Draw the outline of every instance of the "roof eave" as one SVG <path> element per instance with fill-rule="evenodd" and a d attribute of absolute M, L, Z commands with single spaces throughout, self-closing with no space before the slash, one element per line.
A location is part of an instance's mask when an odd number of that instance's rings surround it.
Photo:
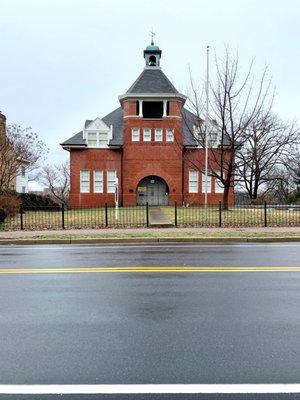
<path fill-rule="evenodd" d="M 121 104 L 122 104 L 124 100 L 131 99 L 144 99 L 151 98 L 149 99 L 159 98 L 178 99 L 184 102 L 185 102 L 187 98 L 188 97 L 180 93 L 126 93 L 119 96 L 118 97 L 119 100 Z"/>
<path fill-rule="evenodd" d="M 68 150 L 68 151 L 73 148 L 76 149 L 83 149 L 87 148 L 87 145 L 85 144 L 66 144 L 62 143 L 59 145 L 61 145 L 63 149 Z"/>
<path fill-rule="evenodd" d="M 108 144 L 108 147 L 111 148 L 118 149 L 123 147 L 123 144 Z"/>

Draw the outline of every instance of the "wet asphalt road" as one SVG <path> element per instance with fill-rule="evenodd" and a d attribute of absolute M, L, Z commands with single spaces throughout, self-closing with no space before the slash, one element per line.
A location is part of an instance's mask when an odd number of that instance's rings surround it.
<path fill-rule="evenodd" d="M 104 273 L 82 274 L 32 274 L 0 275 L 0 384 L 73 384 L 208 383 L 300 383 L 300 272 L 282 272 L 240 273 L 236 272 L 200 273 L 146 273 L 110 274 Z M 0 268 L 27 268 L 125 266 L 259 266 L 300 266 L 300 245 L 294 244 L 231 244 L 225 245 L 207 244 L 100 246 L 72 246 L 0 247 Z M 280 398 L 285 396 L 219 396 L 143 396 L 129 397 L 134 399 L 181 398 L 191 399 Z M 30 397 L 23 396 L 19 399 L 54 399 L 58 396 Z M 72 399 L 99 399 L 99 396 L 72 396 Z M 18 397 L 3 395 L 0 399 L 15 399 Z M 102 398 L 130 398 L 115 396 Z M 287 398 L 300 398 L 295 394 Z"/>

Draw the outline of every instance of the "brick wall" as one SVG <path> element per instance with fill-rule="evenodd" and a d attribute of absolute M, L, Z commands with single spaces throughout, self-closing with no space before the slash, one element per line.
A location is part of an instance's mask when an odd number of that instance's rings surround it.
<path fill-rule="evenodd" d="M 202 184 L 204 187 L 204 182 L 202 182 L 202 173 L 205 169 L 205 149 L 195 149 L 191 150 L 184 150 L 184 198 L 186 202 L 198 204 L 203 204 L 205 200 L 205 193 L 202 193 Z M 208 193 L 207 200 L 208 198 L 208 204 L 216 204 L 223 199 L 223 193 L 216 193 L 216 181 L 215 177 L 211 177 L 211 193 Z M 189 193 L 189 170 L 194 170 L 198 171 L 199 175 L 198 193 Z M 214 160 L 213 156 L 209 151 L 208 156 L 209 160 L 209 164 L 213 170 L 218 170 L 218 164 Z M 234 204 L 234 193 L 233 182 L 229 192 L 229 196 L 228 200 L 229 204 Z M 229 156 L 229 150 L 228 153 Z"/>
<path fill-rule="evenodd" d="M 110 205 L 114 205 L 114 194 L 107 193 L 107 170 L 116 170 L 119 178 L 120 186 L 121 186 L 121 152 L 117 150 L 103 149 L 86 149 L 84 150 L 72 150 L 70 154 L 71 180 L 70 185 L 70 202 L 72 207 L 87 206 L 103 206 L 106 202 Z M 80 193 L 80 171 L 85 169 L 90 171 L 90 193 Z M 94 182 L 93 181 L 93 170 L 103 170 L 103 193 L 93 193 Z M 122 191 L 122 186 L 119 190 Z"/>
<path fill-rule="evenodd" d="M 124 122 L 123 170 L 123 204 L 136 205 L 136 190 L 139 182 L 144 178 L 148 176 L 157 176 L 165 180 L 169 189 L 169 204 L 173 204 L 176 200 L 179 204 L 182 200 L 182 138 L 181 119 L 178 114 L 178 106 L 173 110 L 170 103 L 170 116 L 162 119 L 142 119 L 138 117 L 125 117 Z M 156 142 L 154 136 L 155 128 L 163 128 L 163 142 Z M 149 128 L 151 131 L 151 142 L 143 142 L 143 128 Z M 137 127 L 140 131 L 140 138 L 139 142 L 132 142 L 132 129 Z M 174 142 L 166 142 L 166 129 L 174 129 Z M 124 106 L 129 110 L 129 115 L 131 115 L 132 102 L 125 102 Z"/>

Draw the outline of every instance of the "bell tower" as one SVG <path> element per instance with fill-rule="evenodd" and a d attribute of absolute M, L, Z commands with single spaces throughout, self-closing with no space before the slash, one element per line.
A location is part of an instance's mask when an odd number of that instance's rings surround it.
<path fill-rule="evenodd" d="M 148 45 L 144 51 L 144 55 L 146 66 L 147 67 L 159 67 L 160 65 L 160 60 L 162 51 L 160 50 L 158 46 L 154 44 L 154 41 L 153 36 L 152 34 L 151 45 Z"/>

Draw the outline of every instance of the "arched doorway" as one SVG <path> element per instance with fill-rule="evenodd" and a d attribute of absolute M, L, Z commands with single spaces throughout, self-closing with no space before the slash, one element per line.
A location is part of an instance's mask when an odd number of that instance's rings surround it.
<path fill-rule="evenodd" d="M 149 205 L 168 205 L 169 189 L 167 184 L 162 178 L 155 176 L 149 176 L 142 179 L 139 183 L 137 187 L 137 205 L 144 205 L 148 202 Z"/>

